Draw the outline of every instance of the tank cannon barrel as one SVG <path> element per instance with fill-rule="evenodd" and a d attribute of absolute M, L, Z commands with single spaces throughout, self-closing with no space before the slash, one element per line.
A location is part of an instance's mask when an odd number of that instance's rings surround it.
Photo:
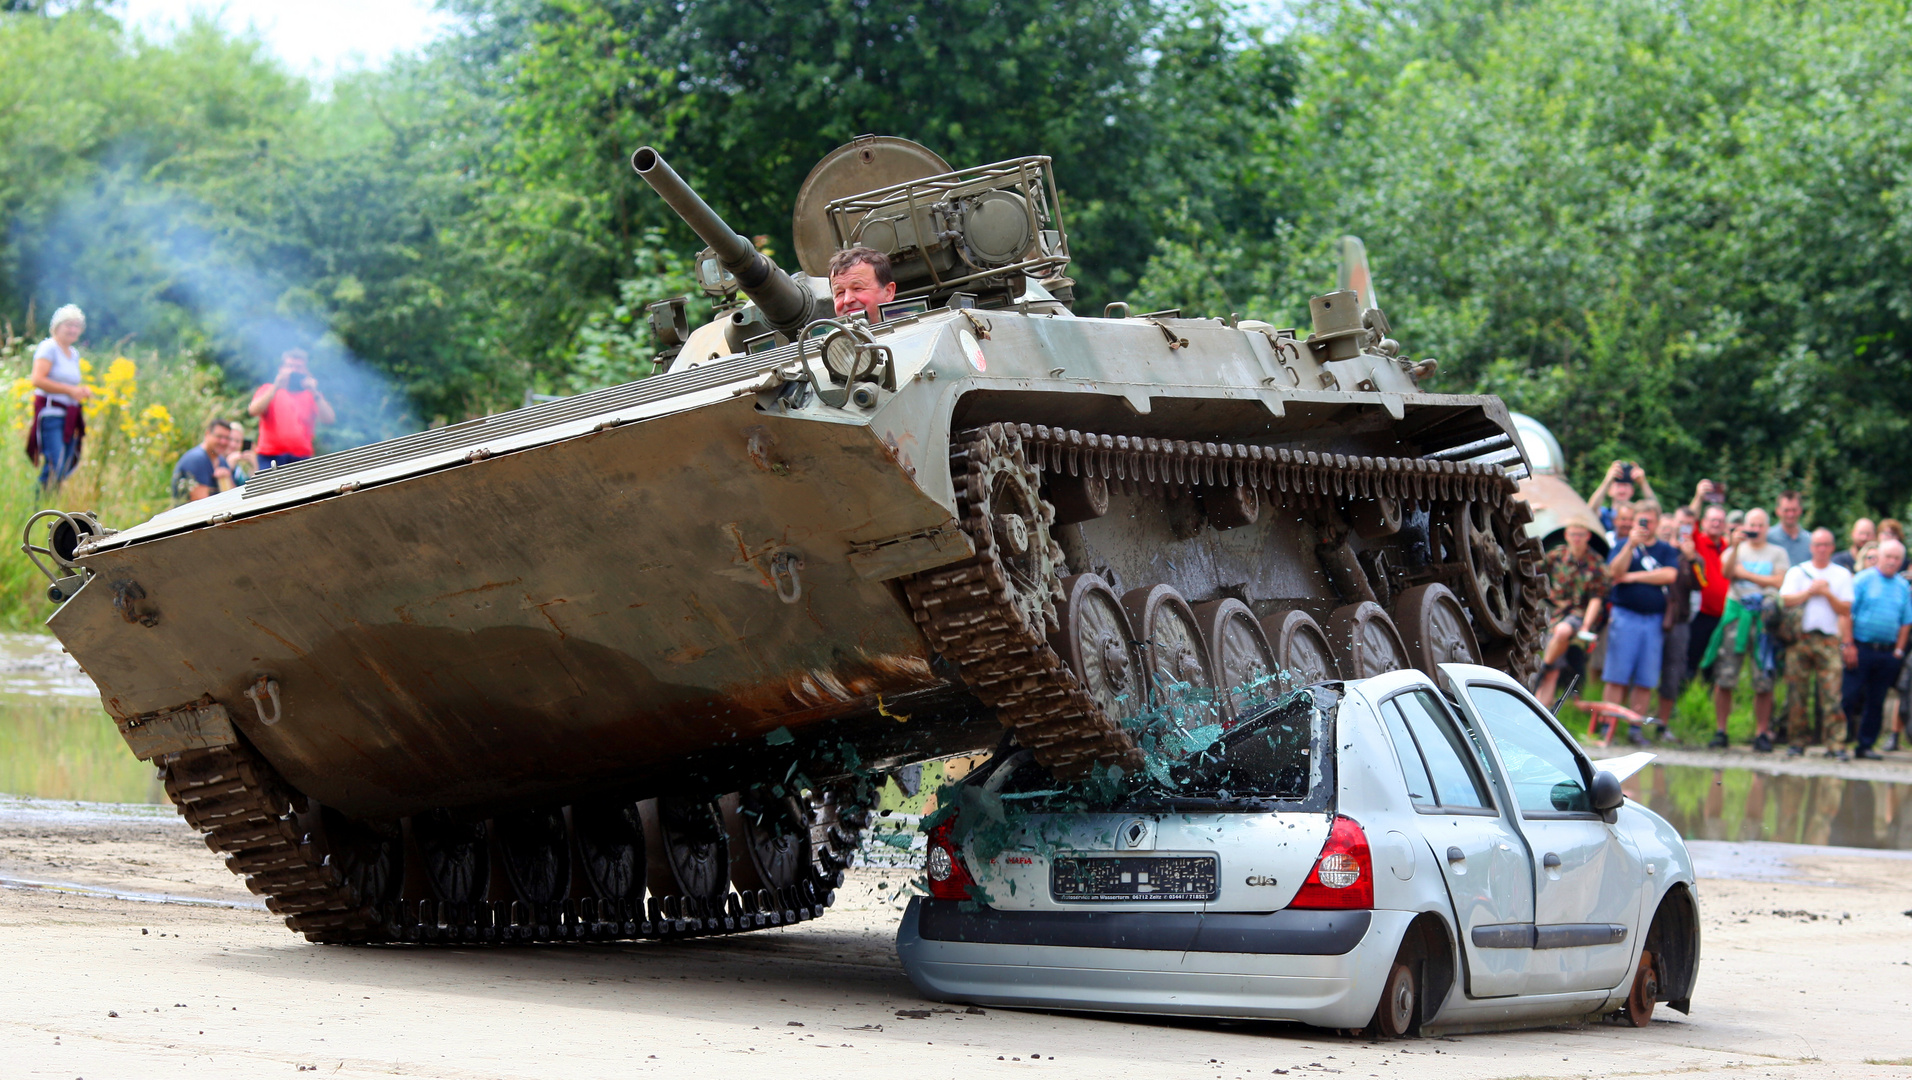
<path fill-rule="evenodd" d="M 812 319 L 814 304 L 813 293 L 757 250 L 753 244 L 723 221 L 673 169 L 653 147 L 640 147 L 631 157 L 634 169 L 713 251 L 723 268 L 735 278 L 742 291 L 757 305 L 771 328 L 786 334 L 797 332 Z"/>

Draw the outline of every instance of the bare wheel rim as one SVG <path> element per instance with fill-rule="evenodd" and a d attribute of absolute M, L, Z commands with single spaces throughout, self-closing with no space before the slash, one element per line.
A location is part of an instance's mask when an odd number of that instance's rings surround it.
<path fill-rule="evenodd" d="M 1407 651 L 1391 619 L 1379 605 L 1365 601 L 1338 609 L 1330 619 L 1330 638 L 1337 651 L 1340 669 L 1351 678 L 1365 678 L 1410 667 Z"/>
<path fill-rule="evenodd" d="M 572 825 L 577 838 L 582 870 L 594 894 L 601 899 L 634 900 L 641 898 L 646 857 L 642 827 L 635 803 L 626 802 L 595 802 L 576 805 L 572 810 Z"/>
<path fill-rule="evenodd" d="M 1649 951 L 1643 951 L 1626 1007 L 1625 1018 L 1634 1027 L 1646 1027 L 1650 1022 L 1658 995 L 1657 971 L 1654 955 Z"/>
<path fill-rule="evenodd" d="M 1408 964 L 1397 962 L 1393 967 L 1384 988 L 1384 996 L 1377 1013 L 1383 1037 L 1402 1038 L 1411 1032 L 1416 1004 L 1416 994 L 1412 970 Z"/>
<path fill-rule="evenodd" d="M 483 899 L 489 877 L 489 850 L 484 822 L 461 822 L 446 811 L 437 810 L 413 817 L 412 830 L 420 850 L 427 883 L 435 899 L 444 903 L 462 904 L 473 903 Z"/>
<path fill-rule="evenodd" d="M 1274 649 L 1277 668 L 1293 685 L 1305 686 L 1341 678 L 1334 651 L 1323 628 L 1304 611 L 1295 610 L 1270 616 L 1263 621 L 1263 627 Z"/>
<path fill-rule="evenodd" d="M 1445 663 L 1480 664 L 1482 653 L 1465 611 L 1458 598 L 1444 585 L 1435 583 L 1414 588 L 1402 594 L 1396 605 L 1397 624 L 1401 631 L 1414 666 L 1431 676 L 1437 676 L 1438 665 Z"/>
<path fill-rule="evenodd" d="M 1103 578 L 1092 573 L 1065 578 L 1062 589 L 1067 598 L 1055 647 L 1086 690 L 1109 715 L 1119 721 L 1142 711 L 1147 699 L 1146 671 L 1137 655 L 1136 638 L 1121 603 Z"/>
<path fill-rule="evenodd" d="M 1489 635 L 1497 639 L 1513 636 L 1517 625 L 1519 590 L 1511 522 L 1500 517 L 1484 502 L 1473 501 L 1459 504 L 1453 516 L 1452 535 L 1456 550 L 1452 553 L 1461 563 L 1463 591 L 1474 616 Z"/>
<path fill-rule="evenodd" d="M 1192 610 L 1179 592 L 1166 584 L 1133 590 L 1124 597 L 1123 604 L 1139 634 L 1154 696 L 1158 701 L 1178 687 L 1183 692 L 1212 691 L 1214 682 L 1207 665 L 1205 648 Z"/>
<path fill-rule="evenodd" d="M 717 810 L 710 802 L 699 799 L 667 796 L 657 800 L 659 829 L 663 844 L 663 862 L 672 886 L 667 892 L 697 901 L 708 910 L 721 901 L 728 885 L 728 844 Z M 654 893 L 667 891 L 655 888 Z"/>
<path fill-rule="evenodd" d="M 734 803 L 726 806 L 725 821 L 744 857 L 742 867 L 733 858 L 733 873 L 740 889 L 781 889 L 798 885 L 810 863 L 808 827 L 793 799 L 779 799 L 758 788 L 740 794 Z"/>
<path fill-rule="evenodd" d="M 494 818 L 492 833 L 499 846 L 508 879 L 520 901 L 530 905 L 555 902 L 564 898 L 569 888 L 571 867 L 567 832 L 562 809 L 552 807 L 519 812 Z"/>
<path fill-rule="evenodd" d="M 1272 647 L 1250 608 L 1239 600 L 1233 598 L 1199 604 L 1194 610 L 1207 642 L 1210 667 L 1216 682 L 1232 712 L 1238 713 L 1251 699 L 1267 696 L 1266 682 L 1276 667 Z"/>

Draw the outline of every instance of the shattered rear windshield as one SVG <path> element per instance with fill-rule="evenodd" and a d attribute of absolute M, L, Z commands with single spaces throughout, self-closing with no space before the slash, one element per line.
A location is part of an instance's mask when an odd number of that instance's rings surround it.
<path fill-rule="evenodd" d="M 1177 726 L 1139 738 L 1147 758 L 1144 768 L 1133 774 L 1099 769 L 1091 779 L 1063 786 L 1026 754 L 1003 764 L 1014 771 L 999 784 L 989 783 L 1006 802 L 1021 803 L 1024 810 L 1048 812 L 1153 807 L 1176 809 L 1255 809 L 1279 803 L 1281 809 L 1326 809 L 1331 795 L 1331 726 L 1340 695 L 1334 687 L 1321 685 L 1291 692 L 1244 715 L 1231 725 Z"/>

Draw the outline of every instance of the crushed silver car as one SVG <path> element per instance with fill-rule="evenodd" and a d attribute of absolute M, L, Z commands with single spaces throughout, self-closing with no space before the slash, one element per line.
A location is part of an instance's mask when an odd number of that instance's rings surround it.
<path fill-rule="evenodd" d="M 1644 1027 L 1658 1001 L 1688 1012 L 1699 963 L 1699 921 L 1692 860 L 1676 830 L 1652 811 L 1624 798 L 1620 782 L 1652 755 L 1594 764 L 1522 685 L 1495 669 L 1448 663 L 1436 679 L 1413 669 L 1296 691 L 1244 715 L 1204 749 L 1139 776 L 1061 788 L 1023 752 L 1004 754 L 943 793 L 944 808 L 930 822 L 926 874 L 931 896 L 913 899 L 898 932 L 898 954 L 917 989 L 932 999 L 1028 1008 L 1278 1019 L 1390 1038 L 1606 1017 Z"/>

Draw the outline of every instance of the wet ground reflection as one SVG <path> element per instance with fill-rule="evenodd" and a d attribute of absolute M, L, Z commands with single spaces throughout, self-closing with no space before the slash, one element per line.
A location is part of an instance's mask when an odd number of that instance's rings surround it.
<path fill-rule="evenodd" d="M 1692 766 L 1650 764 L 1623 784 L 1626 794 L 1664 816 L 1686 839 L 1771 842 L 1912 850 L 1912 784 L 1837 777 L 1778 774 L 1740 768 L 1715 769 Z"/>
<path fill-rule="evenodd" d="M 102 802 L 159 802 L 164 798 L 153 769 L 133 757 L 100 704 L 96 688 L 53 638 L 37 634 L 0 633 L 0 793 Z"/>

